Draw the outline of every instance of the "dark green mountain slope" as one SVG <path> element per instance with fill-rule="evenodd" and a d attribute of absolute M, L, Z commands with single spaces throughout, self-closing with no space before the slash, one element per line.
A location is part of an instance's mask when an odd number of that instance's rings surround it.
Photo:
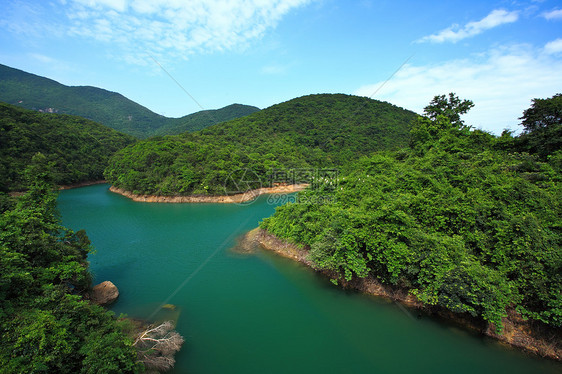
<path fill-rule="evenodd" d="M 192 132 L 200 130 L 215 124 L 246 116 L 260 110 L 257 107 L 239 104 L 232 104 L 223 108 L 215 110 L 207 110 L 201 111 L 179 118 L 169 118 L 165 124 L 154 132 L 154 135 L 174 135 L 186 132 Z"/>
<path fill-rule="evenodd" d="M 306 96 L 273 106 L 245 117 L 216 125 L 195 133 L 186 133 L 179 136 L 145 140 L 118 152 L 113 158 L 105 174 L 108 181 L 117 187 L 140 193 L 163 195 L 222 194 L 239 191 L 241 187 L 235 181 L 245 180 L 247 187 L 257 187 L 267 183 L 272 169 L 339 167 L 348 161 L 378 150 L 398 148 L 408 143 L 409 125 L 416 115 L 412 112 L 386 103 L 356 96 L 324 94 Z M 243 174 L 246 168 L 256 174 L 248 182 Z"/>
<path fill-rule="evenodd" d="M 54 184 L 67 184 L 102 179 L 102 174 L 110 156 L 116 151 L 135 141 L 131 136 L 123 134 L 100 124 L 75 116 L 56 114 L 40 113 L 6 104 L 0 102 L 0 191 L 12 191 L 21 189 L 25 185 L 22 172 L 36 153 L 41 153 L 46 156 L 48 162 L 54 162 Z"/>
<path fill-rule="evenodd" d="M 38 111 L 65 114 L 78 115 L 100 123 L 117 130 L 139 138 L 145 138 L 155 135 L 162 135 L 179 134 L 185 131 L 193 131 L 201 129 L 216 123 L 240 117 L 255 112 L 258 108 L 236 104 L 217 110 L 203 111 L 179 118 L 170 118 L 159 115 L 117 93 L 90 86 L 67 86 L 50 79 L 32 74 L 0 64 L 0 101 Z"/>
<path fill-rule="evenodd" d="M 79 86 L 71 87 L 63 85 L 53 80 L 28 73 L 2 65 L 0 65 L 0 101 L 30 109 L 56 113 L 78 115 L 103 124 L 119 131 L 143 138 L 164 124 L 168 119 L 155 113 L 117 93 L 90 86 Z"/>

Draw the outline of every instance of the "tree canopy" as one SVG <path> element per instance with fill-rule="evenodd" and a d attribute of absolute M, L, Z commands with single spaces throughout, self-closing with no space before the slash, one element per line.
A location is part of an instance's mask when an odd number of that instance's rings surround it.
<path fill-rule="evenodd" d="M 524 151 L 535 154 L 544 159 L 558 151 L 562 151 L 562 94 L 557 94 L 552 97 L 545 99 L 534 99 L 530 108 L 524 111 L 521 124 L 524 128 L 524 132 L 517 140 L 517 150 Z"/>
<path fill-rule="evenodd" d="M 76 116 L 39 113 L 6 104 L 0 102 L 0 191 L 15 191 L 22 190 L 25 186 L 23 171 L 37 152 L 42 153 L 49 163 L 53 164 L 53 183 L 61 185 L 103 179 L 103 171 L 106 167 L 110 156 L 116 151 L 135 141 L 132 137 L 118 132 L 102 125 Z"/>
<path fill-rule="evenodd" d="M 257 177 L 252 187 L 261 187 L 260 183 L 267 184 L 272 170 L 323 168 L 346 165 L 349 161 L 382 149 L 394 149 L 407 144 L 410 123 L 415 117 L 414 113 L 386 103 L 356 96 L 323 94 L 306 96 L 273 106 L 245 117 L 215 125 L 195 133 L 188 133 L 177 136 L 155 137 L 128 147 L 115 154 L 105 172 L 106 179 L 115 186 L 137 193 L 163 195 L 179 195 L 202 194 L 222 195 L 237 188 L 230 182 L 240 179 L 245 170 L 251 170 Z"/>
<path fill-rule="evenodd" d="M 53 185 L 47 182 L 48 172 L 47 157 L 37 153 L 33 158 L 25 173 L 29 183 L 27 192 L 0 215 L 0 340 L 0 367 L 4 373 L 134 373 L 142 370 L 142 365 L 137 363 L 137 354 L 130 339 L 125 332 L 129 327 L 127 320 L 119 320 L 110 312 L 85 300 L 84 295 L 91 287 L 91 276 L 88 270 L 87 255 L 91 248 L 90 243 L 84 231 L 74 232 L 60 225 L 56 208 L 56 196 L 53 192 Z"/>
<path fill-rule="evenodd" d="M 439 95 L 434 97 L 428 106 L 424 107 L 424 113 L 429 119 L 434 121 L 437 120 L 438 116 L 445 116 L 451 124 L 456 127 L 463 127 L 464 123 L 461 119 L 461 115 L 466 114 L 475 104 L 470 100 L 462 99 L 464 100 L 459 99 L 454 93 L 449 93 L 448 97 L 444 95 Z"/>
<path fill-rule="evenodd" d="M 410 146 L 394 152 L 382 152 L 360 159 L 341 175 L 336 185 L 322 186 L 299 193 L 297 202 L 278 207 L 275 214 L 261 223 L 261 227 L 279 237 L 309 247 L 309 257 L 318 268 L 331 270 L 348 280 L 354 277 L 375 277 L 385 283 L 398 285 L 407 289 L 427 305 L 438 305 L 458 313 L 468 313 L 500 327 L 507 308 L 514 308 L 526 318 L 555 327 L 562 326 L 562 199 L 560 154 L 551 156 L 546 163 L 532 154 L 513 152 L 514 138 L 504 139 L 479 130 L 453 124 L 447 116 L 437 115 L 434 119 L 420 116 L 412 126 Z"/>
<path fill-rule="evenodd" d="M 311 188 L 297 195 L 297 201 L 277 208 L 274 216 L 264 219 L 260 226 L 278 237 L 305 246 L 315 267 L 335 272 L 335 280 L 369 277 L 405 288 L 424 303 L 475 316 L 500 328 L 502 319 L 510 308 L 531 321 L 559 329 L 562 325 L 562 170 L 560 94 L 548 99 L 535 99 L 522 118 L 526 131 L 515 139 L 508 131 L 499 137 L 465 126 L 461 118 L 474 104 L 452 94 L 436 96 L 421 116 L 386 103 L 347 95 L 313 95 L 295 99 L 238 119 L 179 136 L 156 137 L 133 143 L 131 138 L 100 128 L 88 121 L 68 116 L 47 116 L 2 104 L 0 117 L 3 189 L 28 189 L 16 203 L 0 194 L 0 339 L 0 366 L 10 372 L 135 372 L 140 369 L 132 340 L 124 333 L 130 326 L 110 313 L 84 300 L 84 292 L 92 285 L 86 259 L 91 245 L 84 231 L 73 232 L 60 225 L 51 184 L 95 177 L 113 151 L 131 143 L 113 155 L 104 173 L 110 183 L 133 192 L 165 195 L 222 194 L 237 188 L 228 181 L 240 179 L 248 169 L 256 175 L 253 188 L 268 180 L 270 172 L 334 167 L 341 173 L 335 178 L 318 180 Z M 171 359 L 162 360 L 149 343 L 157 338 L 167 342 L 159 347 L 170 353 L 180 346 L 182 340 L 167 324 L 149 328 L 136 344 L 155 366 L 170 366 Z"/>
<path fill-rule="evenodd" d="M 550 98 L 542 99 L 537 98 L 532 100 L 532 104 L 530 108 L 524 111 L 523 115 L 520 119 L 522 120 L 521 125 L 523 126 L 526 133 L 530 133 L 539 130 L 543 130 L 550 127 L 559 126 L 562 124 L 562 94 L 559 93 Z"/>
<path fill-rule="evenodd" d="M 259 110 L 259 108 L 253 106 L 238 104 L 232 104 L 220 109 L 212 110 L 204 110 L 178 118 L 170 118 L 159 128 L 149 134 L 151 136 L 175 135 L 190 132 L 198 131 L 213 125 L 249 115 Z"/>

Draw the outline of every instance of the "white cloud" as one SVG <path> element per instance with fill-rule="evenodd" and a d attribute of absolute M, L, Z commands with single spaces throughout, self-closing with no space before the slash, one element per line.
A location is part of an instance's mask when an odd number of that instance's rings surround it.
<path fill-rule="evenodd" d="M 70 0 L 74 2 L 91 8 L 100 9 L 104 9 L 109 8 L 121 12 L 125 11 L 127 8 L 127 0 Z M 60 2 L 64 5 L 68 2 L 64 0 Z"/>
<path fill-rule="evenodd" d="M 508 12 L 508 11 L 501 9 L 494 10 L 482 20 L 468 23 L 464 27 L 459 27 L 459 25 L 453 25 L 450 27 L 439 32 L 439 33 L 426 36 L 418 40 L 418 42 L 427 42 L 438 43 L 451 42 L 455 43 L 463 39 L 477 35 L 485 31 L 507 23 L 511 23 L 517 21 L 519 16 L 517 11 Z"/>
<path fill-rule="evenodd" d="M 545 19 L 550 20 L 562 20 L 562 9 L 555 9 L 549 12 L 546 12 L 542 14 Z"/>
<path fill-rule="evenodd" d="M 49 6 L 43 3 L 34 3 L 26 1 L 9 1 L 2 3 L 2 10 L 0 13 L 0 29 L 5 29 L 0 32 L 7 32 L 13 34 L 25 36 L 32 39 L 47 35 L 52 36 L 60 36 L 61 34 L 58 28 L 46 19 L 45 14 L 53 14 L 49 12 Z"/>
<path fill-rule="evenodd" d="M 53 64 L 59 61 L 57 61 L 57 60 L 48 56 L 42 54 L 34 53 L 29 53 L 28 56 L 42 63 L 47 64 Z"/>
<path fill-rule="evenodd" d="M 448 61 L 433 65 L 421 66 L 407 65 L 400 71 L 373 98 L 388 101 L 399 106 L 421 113 L 434 96 L 454 92 L 461 98 L 473 100 L 475 107 L 465 116 L 466 124 L 498 134 L 505 128 L 518 130 L 522 112 L 529 107 L 533 98 L 547 98 L 559 92 L 562 85 L 562 59 L 547 54 L 541 49 L 524 45 L 515 47 L 495 49 L 484 54 L 464 59 Z M 371 96 L 383 82 L 362 86 L 354 92 L 358 95 Z"/>
<path fill-rule="evenodd" d="M 288 68 L 287 66 L 277 65 L 270 65 L 262 67 L 261 72 L 262 74 L 269 75 L 278 75 L 286 73 Z"/>
<path fill-rule="evenodd" d="M 73 34 L 115 44 L 122 49 L 124 60 L 132 61 L 148 51 L 157 56 L 166 55 L 176 58 L 186 57 L 191 54 L 230 50 L 247 46 L 249 42 L 262 36 L 268 30 L 275 27 L 282 18 L 291 10 L 309 3 L 315 0 L 130 0 L 67 0 L 67 15 L 71 23 L 70 32 Z"/>
<path fill-rule="evenodd" d="M 545 53 L 549 54 L 553 54 L 562 53 L 562 38 L 560 38 L 546 44 L 544 49 Z"/>

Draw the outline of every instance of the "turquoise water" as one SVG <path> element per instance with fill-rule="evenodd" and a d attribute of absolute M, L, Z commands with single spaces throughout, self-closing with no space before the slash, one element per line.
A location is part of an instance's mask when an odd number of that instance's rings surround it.
<path fill-rule="evenodd" d="M 177 318 L 177 329 L 186 341 L 180 353 L 173 373 L 438 373 L 561 373 L 562 365 L 546 360 L 531 357 L 470 333 L 426 317 L 419 319 L 405 308 L 380 299 L 342 290 L 304 266 L 266 251 L 243 255 L 232 250 L 239 236 L 258 225 L 259 221 L 273 213 L 274 209 L 265 196 L 246 206 L 223 204 L 169 204 L 137 203 L 108 191 L 107 184 L 62 191 L 58 200 L 63 223 L 74 230 L 85 229 L 96 249 L 90 260 L 96 283 L 109 279 L 118 286 L 121 294 L 111 310 L 140 318 L 164 318 L 159 306 L 165 303 L 175 304 L 177 309 L 166 317 Z"/>

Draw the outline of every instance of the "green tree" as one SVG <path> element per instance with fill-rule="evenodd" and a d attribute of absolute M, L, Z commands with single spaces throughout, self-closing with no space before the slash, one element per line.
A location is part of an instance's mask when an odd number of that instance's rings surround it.
<path fill-rule="evenodd" d="M 416 117 L 415 113 L 394 106 L 390 104 L 356 96 L 324 94 L 306 96 L 273 106 L 245 117 L 218 124 L 194 133 L 146 139 L 115 153 L 104 173 L 106 180 L 115 186 L 136 193 L 163 195 L 195 195 L 199 194 L 222 195 L 227 191 L 233 192 L 237 189 L 230 181 L 238 182 L 236 170 L 250 170 L 264 183 L 268 182 L 270 169 L 303 169 L 336 167 L 380 149 L 392 149 L 406 145 L 411 122 Z M 260 187 L 258 182 L 250 188 Z"/>
<path fill-rule="evenodd" d="M 24 173 L 28 184 L 26 193 L 18 199 L 17 203 L 0 215 L 0 342 L 0 371 L 10 373 L 133 373 L 142 370 L 142 365 L 137 364 L 137 355 L 130 339 L 113 313 L 89 302 L 82 297 L 91 288 L 91 276 L 88 270 L 86 256 L 90 248 L 90 241 L 82 230 L 76 233 L 61 226 L 56 209 L 56 196 L 50 178 L 50 170 L 44 154 L 36 154 Z"/>
<path fill-rule="evenodd" d="M 524 111 L 523 115 L 520 119 L 522 120 L 521 124 L 524 128 L 524 131 L 527 133 L 548 128 L 554 126 L 560 126 L 562 123 L 562 94 L 559 93 L 550 98 L 544 99 L 536 98 L 532 100 L 532 104 L 530 108 Z"/>
<path fill-rule="evenodd" d="M 535 154 L 544 159 L 555 152 L 562 149 L 562 94 L 557 94 L 552 97 L 545 99 L 534 99 L 530 108 L 524 111 L 521 124 L 524 128 L 524 132 L 517 140 L 516 144 L 519 150 Z"/>
<path fill-rule="evenodd" d="M 515 307 L 518 312 L 538 325 L 545 324 L 557 329 L 562 325 L 562 230 L 562 202 L 560 186 L 562 151 L 549 155 L 547 163 L 528 153 L 513 152 L 511 135 L 504 133 L 501 139 L 483 131 L 453 125 L 445 114 L 436 114 L 434 118 L 419 116 L 412 126 L 410 148 L 392 152 L 379 152 L 349 164 L 340 176 L 338 188 L 331 192 L 309 190 L 299 193 L 298 200 L 305 201 L 312 195 L 321 193 L 330 197 L 331 204 L 288 204 L 277 208 L 275 214 L 261 222 L 262 228 L 279 237 L 310 248 L 309 258 L 317 268 L 334 271 L 339 279 L 368 276 L 407 289 L 424 304 L 441 306 L 457 313 L 467 313 L 495 325 L 499 331 L 508 308 Z"/>
<path fill-rule="evenodd" d="M 135 140 L 131 137 L 117 132 L 100 124 L 75 116 L 41 113 L 12 106 L 0 102 L 0 191 L 23 191 L 28 183 L 23 173 L 35 154 L 40 153 L 44 155 L 43 163 L 51 165 L 50 182 L 62 185 L 88 181 L 99 180 L 103 178 L 103 170 L 107 166 L 109 158 L 115 151 L 124 147 Z"/>
<path fill-rule="evenodd" d="M 424 114 L 432 120 L 436 120 L 441 115 L 447 117 L 452 125 L 458 128 L 464 127 L 464 121 L 459 117 L 462 115 L 467 113 L 475 104 L 470 100 L 461 100 L 453 93 L 449 93 L 448 97 L 444 95 L 435 96 L 428 106 L 424 108 Z"/>

